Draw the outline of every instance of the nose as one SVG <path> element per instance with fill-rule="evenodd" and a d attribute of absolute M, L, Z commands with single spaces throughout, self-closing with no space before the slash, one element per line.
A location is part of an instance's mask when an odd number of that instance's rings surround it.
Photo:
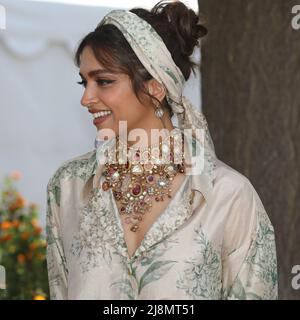
<path fill-rule="evenodd" d="M 98 103 L 98 99 L 95 92 L 87 87 L 86 87 L 81 99 L 81 105 L 88 108 L 97 103 Z"/>

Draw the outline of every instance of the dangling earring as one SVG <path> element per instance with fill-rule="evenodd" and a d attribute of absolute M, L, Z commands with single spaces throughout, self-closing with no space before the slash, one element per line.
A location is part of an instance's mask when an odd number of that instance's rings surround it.
<path fill-rule="evenodd" d="M 162 109 L 158 103 L 156 103 L 155 106 L 156 110 L 155 111 L 155 116 L 158 118 L 162 118 L 164 114 L 164 110 Z"/>

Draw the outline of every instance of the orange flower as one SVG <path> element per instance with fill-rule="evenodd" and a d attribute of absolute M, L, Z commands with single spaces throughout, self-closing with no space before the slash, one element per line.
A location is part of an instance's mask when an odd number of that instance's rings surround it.
<path fill-rule="evenodd" d="M 25 262 L 26 258 L 27 257 L 23 254 L 19 254 L 17 257 L 18 262 L 22 264 Z"/>
<path fill-rule="evenodd" d="M 25 198 L 18 192 L 17 193 L 17 194 L 15 202 L 9 207 L 9 210 L 12 211 L 22 208 L 25 206 L 26 202 Z"/>
<path fill-rule="evenodd" d="M 41 234 L 42 230 L 42 228 L 40 227 L 35 227 L 34 235 L 37 235 Z"/>
<path fill-rule="evenodd" d="M 32 226 L 37 227 L 38 225 L 38 220 L 36 219 L 32 219 L 31 222 Z"/>
<path fill-rule="evenodd" d="M 26 240 L 30 237 L 30 233 L 27 231 L 25 231 L 21 233 L 21 238 L 22 240 Z"/>
<path fill-rule="evenodd" d="M 12 226 L 16 228 L 17 228 L 21 225 L 21 221 L 17 220 L 13 220 L 12 222 Z"/>
<path fill-rule="evenodd" d="M 1 225 L 1 228 L 4 230 L 10 229 L 12 227 L 12 223 L 9 221 L 3 221 Z"/>
<path fill-rule="evenodd" d="M 34 296 L 33 300 L 45 300 L 47 299 L 43 296 L 41 295 L 37 295 L 35 296 Z"/>
<path fill-rule="evenodd" d="M 32 251 L 34 251 L 37 247 L 38 249 L 38 244 L 33 242 L 34 243 L 30 243 L 29 245 L 29 249 Z"/>
<path fill-rule="evenodd" d="M 8 241 L 12 239 L 12 235 L 11 234 L 7 234 L 7 235 L 0 237 L 0 241 L 3 242 Z"/>
<path fill-rule="evenodd" d="M 10 176 L 13 180 L 17 180 L 16 181 L 21 179 L 22 178 L 22 174 L 21 172 L 17 170 L 13 170 L 10 174 Z"/>

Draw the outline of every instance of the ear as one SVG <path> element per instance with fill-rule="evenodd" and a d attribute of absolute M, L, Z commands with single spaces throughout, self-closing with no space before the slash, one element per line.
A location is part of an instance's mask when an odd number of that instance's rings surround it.
<path fill-rule="evenodd" d="M 153 96 L 161 102 L 165 97 L 166 96 L 166 92 L 165 87 L 161 84 L 155 79 L 150 79 L 152 80 L 147 81 L 147 86 L 149 94 Z"/>

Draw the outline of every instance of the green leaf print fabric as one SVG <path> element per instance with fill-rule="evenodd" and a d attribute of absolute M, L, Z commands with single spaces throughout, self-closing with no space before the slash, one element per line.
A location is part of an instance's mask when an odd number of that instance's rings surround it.
<path fill-rule="evenodd" d="M 48 241 L 47 256 L 50 290 L 52 299 L 146 299 L 154 300 L 163 299 L 188 299 L 192 300 L 211 299 L 277 299 L 277 268 L 275 240 L 273 227 L 255 190 L 248 179 L 218 159 L 210 181 L 205 175 L 195 175 L 187 176 L 176 195 L 150 228 L 133 256 L 129 257 L 120 218 L 112 193 L 102 191 L 101 186 L 103 165 L 98 165 L 95 150 L 65 162 L 53 175 L 48 183 L 47 194 L 47 237 Z"/>

